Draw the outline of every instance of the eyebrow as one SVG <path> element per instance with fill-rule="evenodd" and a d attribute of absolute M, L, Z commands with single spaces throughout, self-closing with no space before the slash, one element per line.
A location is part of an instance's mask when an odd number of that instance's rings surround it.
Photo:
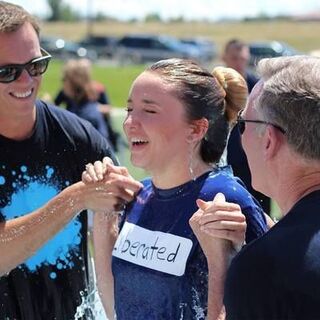
<path fill-rule="evenodd" d="M 142 102 L 146 104 L 152 104 L 158 106 L 160 105 L 156 102 L 152 100 L 148 99 L 142 99 Z M 131 103 L 133 102 L 131 98 L 130 97 L 127 101 L 127 103 Z"/>

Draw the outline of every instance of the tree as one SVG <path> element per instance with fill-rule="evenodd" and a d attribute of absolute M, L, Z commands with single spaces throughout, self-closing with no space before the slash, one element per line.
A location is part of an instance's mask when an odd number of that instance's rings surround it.
<path fill-rule="evenodd" d="M 79 17 L 77 13 L 68 5 L 63 3 L 63 0 L 47 0 L 48 4 L 51 9 L 51 15 L 48 20 L 51 21 L 73 21 L 78 19 Z"/>
<path fill-rule="evenodd" d="M 162 21 L 161 16 L 157 13 L 150 13 L 146 15 L 144 19 L 146 23 L 147 22 L 160 22 Z"/>

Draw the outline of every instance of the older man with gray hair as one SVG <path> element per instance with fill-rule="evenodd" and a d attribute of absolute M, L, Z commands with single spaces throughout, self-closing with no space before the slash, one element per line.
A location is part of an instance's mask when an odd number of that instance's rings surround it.
<path fill-rule="evenodd" d="M 283 217 L 267 234 L 251 245 L 247 246 L 233 262 L 229 271 L 226 284 L 225 302 L 228 319 L 320 319 L 320 146 L 320 59 L 303 56 L 285 58 L 267 59 L 260 62 L 257 69 L 262 79 L 256 86 L 243 113 L 238 119 L 242 136 L 242 141 L 253 177 L 252 181 L 254 188 L 268 195 L 278 203 Z"/>
<path fill-rule="evenodd" d="M 238 117 L 239 129 L 242 136 L 242 144 L 247 156 L 252 176 L 253 187 L 274 199 L 280 207 L 282 219 L 259 239 L 245 247 L 233 260 L 227 274 L 224 300 L 227 319 L 247 320 L 320 319 L 320 166 L 320 58 L 306 56 L 296 56 L 261 60 L 257 68 L 261 79 L 251 93 L 247 106 Z M 217 210 L 222 210 L 221 203 Z M 226 275 L 222 271 L 221 278 Z"/>

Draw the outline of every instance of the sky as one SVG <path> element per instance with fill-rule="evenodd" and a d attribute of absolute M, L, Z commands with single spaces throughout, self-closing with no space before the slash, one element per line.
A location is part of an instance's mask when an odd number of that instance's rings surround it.
<path fill-rule="evenodd" d="M 253 17 L 262 14 L 266 14 L 270 16 L 281 15 L 289 15 L 306 14 L 312 11 L 320 11 L 320 0 L 64 0 L 64 3 L 69 4 L 72 8 L 81 12 L 84 16 L 91 15 L 101 12 L 106 15 L 115 17 L 121 20 L 128 20 L 133 18 L 140 19 L 151 13 L 157 13 L 165 20 L 183 16 L 185 20 L 204 19 L 211 21 L 216 21 L 222 19 L 240 19 L 244 17 Z M 50 11 L 46 0 L 6 0 L 10 2 L 21 5 L 30 12 L 44 18 Z"/>

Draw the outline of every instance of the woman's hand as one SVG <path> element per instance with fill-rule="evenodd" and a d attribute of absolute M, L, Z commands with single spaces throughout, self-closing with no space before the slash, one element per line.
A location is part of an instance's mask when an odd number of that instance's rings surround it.
<path fill-rule="evenodd" d="M 136 194 L 142 187 L 141 183 L 132 178 L 128 171 L 125 167 L 114 166 L 111 159 L 106 157 L 101 161 L 97 161 L 92 164 L 87 164 L 86 169 L 82 174 L 82 180 L 85 184 L 88 192 L 85 196 L 85 202 L 90 209 L 94 211 L 102 211 L 108 213 L 110 213 L 123 210 L 125 204 L 133 200 Z"/>

